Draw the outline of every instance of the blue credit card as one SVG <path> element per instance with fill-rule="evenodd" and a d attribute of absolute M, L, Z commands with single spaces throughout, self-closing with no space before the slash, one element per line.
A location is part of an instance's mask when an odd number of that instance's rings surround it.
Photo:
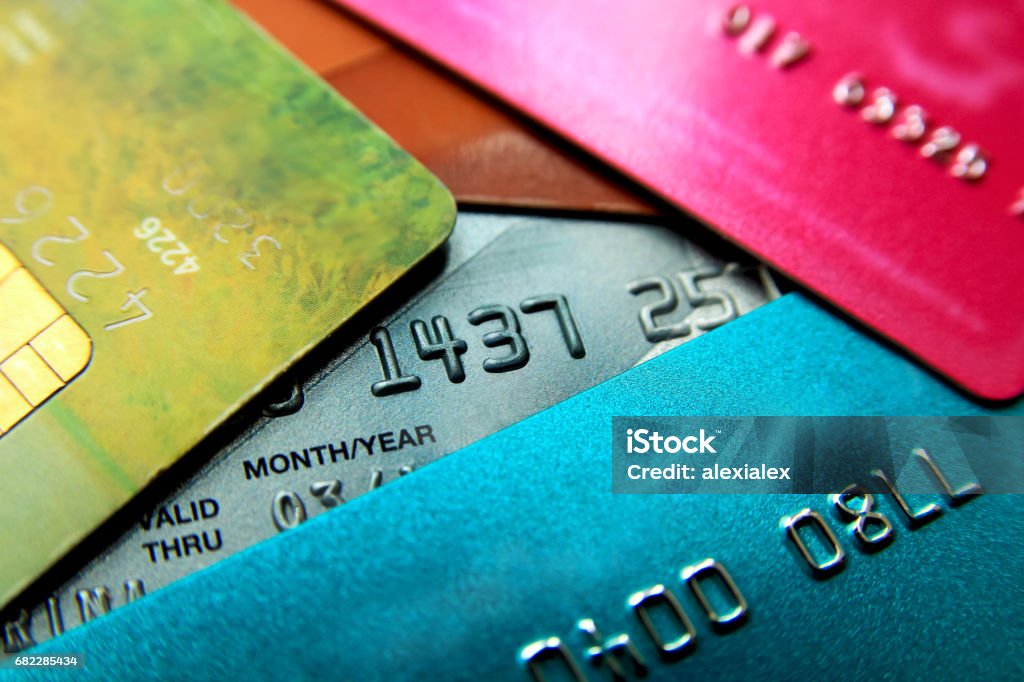
<path fill-rule="evenodd" d="M 684 676 L 787 679 L 844 672 L 854 678 L 1020 677 L 1024 636 L 1018 568 L 1024 557 L 1024 525 L 1017 496 L 988 494 L 953 501 L 941 492 L 905 499 L 906 512 L 891 494 L 861 500 L 848 519 L 828 495 L 616 495 L 611 492 L 612 416 L 731 415 L 1021 415 L 1024 403 L 986 409 L 799 296 L 792 294 L 700 339 L 661 356 L 379 490 L 29 652 L 80 656 L 89 677 L 106 679 L 144 674 L 185 677 L 308 678 L 327 674 L 340 679 L 552 680 L 673 679 Z M 894 538 L 879 548 L 859 542 L 855 531 L 876 528 L 888 520 Z M 913 521 L 930 503 L 942 510 Z"/>

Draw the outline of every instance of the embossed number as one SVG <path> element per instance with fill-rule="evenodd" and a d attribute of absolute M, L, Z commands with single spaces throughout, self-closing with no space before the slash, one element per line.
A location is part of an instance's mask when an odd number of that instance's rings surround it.
<path fill-rule="evenodd" d="M 890 543 L 894 538 L 894 530 L 888 518 L 882 514 L 873 510 L 875 498 L 860 485 L 850 485 L 840 493 L 830 496 L 840 518 L 851 523 L 852 532 L 865 550 L 879 549 Z M 868 530 L 868 524 L 877 527 L 873 532 Z M 862 500 L 859 505 L 853 505 L 852 502 L 858 499 Z"/>
<path fill-rule="evenodd" d="M 341 495 L 342 487 L 342 481 L 335 479 L 330 480 L 318 481 L 310 484 L 310 491 L 321 503 L 326 508 L 333 508 L 342 505 L 345 501 Z"/>
<path fill-rule="evenodd" d="M 46 213 L 52 204 L 52 195 L 46 188 L 39 186 L 30 186 L 18 192 L 14 200 L 14 209 L 18 215 L 7 217 L 0 217 L 0 224 L 19 224 L 40 216 Z M 33 207 L 37 202 L 41 205 Z M 31 198 L 38 197 L 38 199 Z"/>
<path fill-rule="evenodd" d="M 263 255 L 260 250 L 260 243 L 268 243 L 278 250 L 283 248 L 276 239 L 267 235 L 262 235 L 255 238 L 251 244 L 251 251 L 246 252 L 239 255 L 239 259 L 245 267 L 251 270 L 256 270 L 256 266 L 250 261 Z"/>
<path fill-rule="evenodd" d="M 717 267 L 704 267 L 680 272 L 678 276 L 682 295 L 694 310 L 711 306 L 721 306 L 719 314 L 691 322 L 687 319 L 671 324 L 658 324 L 656 316 L 669 314 L 678 310 L 680 298 L 673 281 L 663 276 L 655 276 L 636 281 L 628 285 L 628 289 L 634 296 L 649 291 L 659 291 L 661 298 L 643 307 L 639 316 L 640 323 L 646 338 L 653 343 L 686 336 L 692 333 L 694 328 L 703 331 L 711 330 L 737 317 L 736 305 L 727 291 L 704 291 L 698 286 L 701 280 L 722 275 L 724 269 Z"/>
<path fill-rule="evenodd" d="M 414 375 L 403 375 L 395 350 L 391 336 L 386 327 L 378 327 L 371 331 L 370 340 L 377 352 L 378 359 L 384 379 L 371 385 L 371 393 L 377 397 L 381 397 L 418 389 L 421 384 L 421 379 Z"/>
<path fill-rule="evenodd" d="M 961 134 L 951 127 L 947 126 L 943 126 L 933 131 L 928 142 L 920 148 L 920 153 L 923 157 L 932 159 L 940 163 L 944 163 L 952 151 L 960 144 L 961 138 Z"/>
<path fill-rule="evenodd" d="M 565 296 L 558 294 L 550 294 L 527 298 L 521 302 L 520 308 L 526 315 L 548 310 L 552 310 L 555 314 L 569 353 L 572 358 L 580 359 L 586 356 L 586 349 L 578 325 Z"/>
<path fill-rule="evenodd" d="M 715 305 L 720 306 L 722 310 L 718 315 L 707 317 L 693 323 L 698 329 L 706 331 L 716 328 L 732 320 L 737 318 L 736 306 L 730 294 L 724 291 L 705 291 L 700 289 L 698 281 L 723 274 L 723 269 L 716 267 L 704 267 L 678 273 L 679 279 L 685 296 L 693 308 L 705 307 Z M 726 269 L 736 266 L 731 263 Z"/>
<path fill-rule="evenodd" d="M 89 298 L 76 289 L 76 284 L 79 279 L 84 278 L 107 279 L 115 277 L 124 272 L 125 268 L 110 251 L 104 249 L 101 253 L 112 264 L 112 269 L 107 271 L 80 270 L 74 273 L 67 279 L 66 286 L 66 291 L 75 299 L 82 302 L 88 302 Z"/>
<path fill-rule="evenodd" d="M 271 512 L 272 520 L 280 532 L 297 526 L 307 519 L 307 515 L 305 505 L 301 499 L 295 492 L 281 491 L 273 499 Z"/>
<path fill-rule="evenodd" d="M 686 320 L 671 324 L 660 325 L 655 318 L 659 315 L 670 314 L 678 308 L 679 298 L 671 281 L 668 277 L 660 276 L 654 276 L 630 283 L 627 288 L 630 293 L 637 295 L 649 291 L 657 291 L 661 295 L 660 299 L 642 307 L 639 316 L 640 323 L 644 334 L 648 341 L 654 343 L 673 338 L 685 336 L 691 333 L 692 327 Z"/>
<path fill-rule="evenodd" d="M 262 407 L 262 413 L 269 417 L 285 417 L 296 413 L 304 406 L 305 396 L 301 382 L 290 378 L 283 386 L 277 386 L 273 387 L 270 400 Z M 287 389 L 287 394 L 279 389 Z"/>
<path fill-rule="evenodd" d="M 468 351 L 467 342 L 453 337 L 448 319 L 443 316 L 434 316 L 431 321 L 433 329 L 433 337 L 428 329 L 426 323 L 420 320 L 414 320 L 411 324 L 411 329 L 419 357 L 423 360 L 441 359 L 445 368 L 449 380 L 454 383 L 460 383 L 466 379 L 465 371 L 460 356 Z"/>
<path fill-rule="evenodd" d="M 510 371 L 521 368 L 526 365 L 529 359 L 529 352 L 527 344 L 521 333 L 520 324 L 515 314 L 509 307 L 501 305 L 491 305 L 478 308 L 469 313 L 468 320 L 472 325 L 478 325 L 491 320 L 499 320 L 502 324 L 502 329 L 486 333 L 483 337 L 483 342 L 486 347 L 491 348 L 507 345 L 510 349 L 510 354 L 500 358 L 488 358 L 483 361 L 483 367 L 486 371 L 496 373 Z"/>
<path fill-rule="evenodd" d="M 68 220 L 78 233 L 74 236 L 45 235 L 36 240 L 32 247 L 32 254 L 34 259 L 41 264 L 52 267 L 56 264 L 51 260 L 42 255 L 42 247 L 47 243 L 70 244 L 78 242 L 82 242 L 90 236 L 90 231 L 73 216 L 68 216 Z"/>

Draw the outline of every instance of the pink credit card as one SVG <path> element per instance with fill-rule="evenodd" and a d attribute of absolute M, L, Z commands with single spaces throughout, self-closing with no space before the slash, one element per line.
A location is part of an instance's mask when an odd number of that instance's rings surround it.
<path fill-rule="evenodd" d="M 1024 274 L 1024 40 L 1024 5 L 991 0 L 823 3 L 765 0 L 746 5 L 688 0 L 435 0 L 341 0 L 345 5 L 488 89 L 714 226 L 905 348 L 971 392 L 990 399 L 1006 399 L 1024 392 L 1024 287 L 1018 277 Z"/>

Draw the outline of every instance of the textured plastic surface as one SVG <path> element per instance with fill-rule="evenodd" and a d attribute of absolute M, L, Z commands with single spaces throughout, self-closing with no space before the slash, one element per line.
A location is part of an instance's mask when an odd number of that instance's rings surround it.
<path fill-rule="evenodd" d="M 799 3 L 792 0 L 765 0 L 750 5 L 754 14 L 745 36 L 726 36 L 721 18 L 733 3 L 660 0 L 578 2 L 574 0 L 449 0 L 427 3 L 410 0 L 342 0 L 344 4 L 419 47 L 691 211 L 905 347 L 970 390 L 990 398 L 1010 398 L 1024 390 L 1024 299 L 1017 276 L 1024 264 L 1024 221 L 1010 207 L 1024 212 L 1024 138 L 1018 129 L 1024 112 L 1024 51 L 1018 37 L 1024 25 L 1023 6 L 990 0 L 946 2 L 939 8 L 928 2 Z M 978 143 L 992 161 L 986 177 L 974 183 L 950 177 L 951 158 L 940 164 L 922 158 L 919 145 L 897 141 L 892 134 L 907 105 L 919 105 L 929 114 L 929 133 L 950 125 L 962 135 L 962 145 Z M 867 105 L 876 88 L 886 87 L 898 95 L 898 109 L 891 125 L 873 125 L 833 100 L 833 86 L 850 71 L 863 74 Z M 811 45 L 807 57 L 786 69 L 772 66 L 777 47 L 793 32 Z M 776 29 L 760 53 L 741 54 L 758 21 L 771 17 Z"/>
<path fill-rule="evenodd" d="M 826 581 L 813 581 L 785 550 L 778 519 L 807 505 L 827 513 L 825 496 L 614 496 L 609 491 L 610 417 L 625 414 L 981 414 L 984 410 L 797 295 L 790 295 L 712 333 L 662 356 L 361 499 L 36 649 L 40 652 L 84 652 L 91 678 L 182 677 L 269 679 L 312 678 L 328 672 L 340 679 L 530 679 L 516 657 L 520 646 L 554 634 L 570 642 L 575 619 L 592 616 L 606 635 L 630 632 L 652 669 L 652 678 L 706 674 L 731 679 L 790 679 L 843 670 L 853 677 L 970 677 L 997 671 L 1009 676 L 1022 642 L 1017 570 L 1022 554 L 1022 521 L 1013 496 L 982 496 L 911 533 L 892 506 L 884 507 L 898 528 L 894 544 L 876 555 L 859 554 L 850 544 L 847 570 Z M 662 581 L 681 596 L 698 629 L 698 650 L 680 662 L 661 663 L 624 602 L 629 593 Z M 726 636 L 711 633 L 678 581 L 678 569 L 711 555 L 726 564 L 750 602 L 750 621 Z M 608 672 L 587 669 L 592 680 Z"/>

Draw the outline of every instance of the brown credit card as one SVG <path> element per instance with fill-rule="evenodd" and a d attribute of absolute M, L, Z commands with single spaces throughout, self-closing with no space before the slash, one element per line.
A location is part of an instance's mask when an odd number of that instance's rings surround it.
<path fill-rule="evenodd" d="M 628 214 L 653 214 L 660 210 L 598 164 L 526 122 L 477 91 L 337 9 L 319 0 L 234 0 L 234 4 L 302 60 L 442 180 L 460 203 Z"/>

